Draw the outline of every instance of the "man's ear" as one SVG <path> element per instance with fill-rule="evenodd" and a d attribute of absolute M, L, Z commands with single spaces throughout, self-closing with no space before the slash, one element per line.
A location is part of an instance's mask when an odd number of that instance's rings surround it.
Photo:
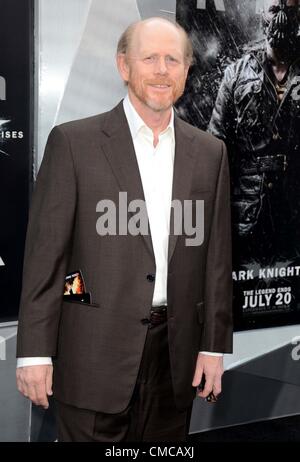
<path fill-rule="evenodd" d="M 118 70 L 122 78 L 125 82 L 128 82 L 129 76 L 129 68 L 127 60 L 127 57 L 125 53 L 118 53 L 116 57 L 117 64 Z"/>
<path fill-rule="evenodd" d="M 187 79 L 188 73 L 191 66 L 190 65 L 186 65 L 188 66 L 185 66 L 185 81 Z"/>

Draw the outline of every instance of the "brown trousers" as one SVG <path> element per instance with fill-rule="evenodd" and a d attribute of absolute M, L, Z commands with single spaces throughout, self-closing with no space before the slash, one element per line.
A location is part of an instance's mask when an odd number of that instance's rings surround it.
<path fill-rule="evenodd" d="M 56 401 L 58 430 L 58 440 L 66 442 L 76 441 L 111 442 L 130 442 L 145 441 L 152 442 L 169 441 L 173 442 L 186 441 L 188 434 L 192 409 L 192 405 L 184 411 L 179 411 L 175 405 L 171 380 L 168 343 L 167 321 L 148 330 L 140 368 L 133 394 L 128 407 L 120 413 L 110 414 L 75 408 Z"/>

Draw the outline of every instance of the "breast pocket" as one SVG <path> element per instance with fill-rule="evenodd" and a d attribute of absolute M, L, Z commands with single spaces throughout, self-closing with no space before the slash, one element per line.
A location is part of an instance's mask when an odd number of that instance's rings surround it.
<path fill-rule="evenodd" d="M 197 189 L 193 189 L 190 193 L 190 200 L 194 201 L 198 200 L 199 201 L 203 201 L 205 205 L 205 203 L 209 203 L 213 200 L 214 194 L 212 190 L 205 190 Z"/>

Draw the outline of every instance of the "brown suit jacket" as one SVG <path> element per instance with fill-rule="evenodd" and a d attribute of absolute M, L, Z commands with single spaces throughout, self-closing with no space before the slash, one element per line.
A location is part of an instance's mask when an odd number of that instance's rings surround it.
<path fill-rule="evenodd" d="M 143 190 L 134 148 L 122 103 L 108 113 L 56 126 L 50 134 L 32 198 L 26 242 L 17 348 L 17 357 L 50 356 L 54 357 L 54 395 L 61 401 L 83 408 L 110 413 L 122 412 L 129 403 L 137 376 L 148 326 L 140 321 L 149 317 L 155 282 L 146 276 L 155 273 L 155 260 L 150 236 L 99 236 L 96 231 L 96 203 L 102 199 L 111 199 L 118 205 L 119 191 L 128 191 L 128 203 L 134 199 L 144 199 Z M 229 177 L 225 144 L 216 138 L 185 123 L 175 116 L 176 143 L 172 199 L 205 199 L 205 228 L 204 243 L 199 247 L 185 245 L 186 235 L 176 236 L 170 232 L 168 280 L 168 317 L 171 370 L 176 404 L 179 409 L 185 409 L 196 396 L 192 381 L 199 350 L 232 352 L 232 300 Z M 62 300 L 65 274 L 82 269 L 87 289 L 92 293 L 92 304 Z"/>

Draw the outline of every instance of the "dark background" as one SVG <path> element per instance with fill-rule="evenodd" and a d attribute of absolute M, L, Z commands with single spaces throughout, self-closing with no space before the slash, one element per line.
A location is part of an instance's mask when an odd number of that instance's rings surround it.
<path fill-rule="evenodd" d="M 0 149 L 7 154 L 0 153 L 0 254 L 6 266 L 0 266 L 0 321 L 7 321 L 17 318 L 21 286 L 22 267 L 25 237 L 28 214 L 28 204 L 31 185 L 32 145 L 32 104 L 33 48 L 33 0 L 0 0 L 0 75 L 6 79 L 6 101 L 0 101 L 0 123 L 4 120 L 10 120 L 10 122 L 0 127 L 0 131 L 23 131 L 24 135 L 23 139 L 16 139 L 0 140 Z"/>

